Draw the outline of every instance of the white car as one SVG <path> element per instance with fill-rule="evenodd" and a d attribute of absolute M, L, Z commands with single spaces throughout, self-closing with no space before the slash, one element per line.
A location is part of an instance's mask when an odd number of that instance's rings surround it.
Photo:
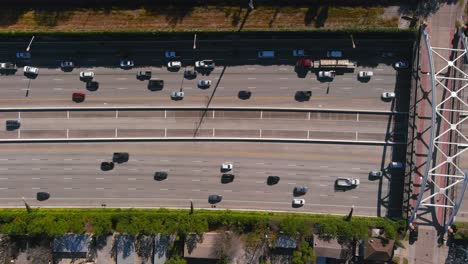
<path fill-rule="evenodd" d="M 199 80 L 197 84 L 199 88 L 209 88 L 211 85 L 211 80 Z"/>
<path fill-rule="evenodd" d="M 94 72 L 88 71 L 83 71 L 81 72 L 80 73 L 80 79 L 92 80 L 94 77 Z"/>
<path fill-rule="evenodd" d="M 304 50 L 300 49 L 301 50 L 293 50 L 293 56 L 297 57 L 304 56 L 305 56 L 305 54 Z"/>
<path fill-rule="evenodd" d="M 171 99 L 176 100 L 180 100 L 184 98 L 184 92 L 180 91 L 177 92 L 177 91 L 173 92 L 172 92 L 170 96 L 171 96 Z"/>
<path fill-rule="evenodd" d="M 381 96 L 383 100 L 384 99 L 389 100 L 391 99 L 394 99 L 396 96 L 397 95 L 393 92 L 383 92 Z"/>
<path fill-rule="evenodd" d="M 172 58 L 176 57 L 176 52 L 174 51 L 166 51 L 165 53 L 165 57 L 168 58 Z"/>
<path fill-rule="evenodd" d="M 195 68 L 200 68 L 207 69 L 211 70 L 215 68 L 215 64 L 213 60 L 203 60 L 199 61 L 196 61 L 195 64 Z"/>
<path fill-rule="evenodd" d="M 233 164 L 231 163 L 223 163 L 221 166 L 221 171 L 224 172 L 231 171 L 233 168 Z"/>
<path fill-rule="evenodd" d="M 167 63 L 167 67 L 170 69 L 180 69 L 181 67 L 182 66 L 180 61 L 171 61 Z"/>
<path fill-rule="evenodd" d="M 305 200 L 303 199 L 293 199 L 292 203 L 293 205 L 294 206 L 299 207 L 304 205 L 305 204 Z"/>
<path fill-rule="evenodd" d="M 335 75 L 335 71 L 319 71 L 318 76 L 320 78 L 328 78 L 333 79 Z"/>
<path fill-rule="evenodd" d="M 371 71 L 360 71 L 358 75 L 359 77 L 360 78 L 364 78 L 362 79 L 366 78 L 369 79 L 373 76 L 373 72 Z"/>
<path fill-rule="evenodd" d="M 38 75 L 38 68 L 29 66 L 24 66 L 23 70 L 24 72 L 24 74 L 31 74 Z"/>

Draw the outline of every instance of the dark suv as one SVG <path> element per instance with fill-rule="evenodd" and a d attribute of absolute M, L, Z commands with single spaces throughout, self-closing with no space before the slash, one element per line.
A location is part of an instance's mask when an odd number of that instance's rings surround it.
<path fill-rule="evenodd" d="M 119 153 L 121 152 L 115 152 L 117 153 L 113 153 L 113 162 L 120 163 L 128 162 L 129 158 L 129 154 L 125 152 Z"/>

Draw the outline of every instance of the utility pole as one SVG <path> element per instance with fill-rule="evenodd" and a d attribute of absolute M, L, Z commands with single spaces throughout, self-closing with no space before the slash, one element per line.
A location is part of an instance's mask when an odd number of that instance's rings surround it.
<path fill-rule="evenodd" d="M 196 48 L 197 34 L 195 34 L 194 37 L 193 46 L 194 51 Z"/>
<path fill-rule="evenodd" d="M 352 33 L 350 36 L 351 37 L 352 47 L 355 48 L 356 48 L 356 47 Z"/>

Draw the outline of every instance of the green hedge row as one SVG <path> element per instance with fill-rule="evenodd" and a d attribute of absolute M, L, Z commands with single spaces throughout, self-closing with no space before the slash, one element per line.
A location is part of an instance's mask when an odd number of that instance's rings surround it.
<path fill-rule="evenodd" d="M 0 214 L 0 233 L 15 235 L 46 235 L 53 236 L 68 233 L 86 233 L 104 234 L 114 231 L 135 235 L 140 234 L 156 234 L 156 233 L 185 235 L 191 233 L 200 233 L 221 228 L 225 228 L 242 233 L 258 232 L 258 230 L 280 230 L 289 235 L 310 235 L 313 230 L 318 230 L 323 234 L 327 234 L 335 237 L 339 236 L 349 239 L 357 238 L 364 239 L 368 237 L 369 229 L 375 227 L 384 228 L 387 239 L 395 239 L 397 235 L 397 230 L 405 225 L 404 221 L 394 221 L 384 218 L 353 217 L 351 221 L 345 221 L 342 216 L 253 212 L 196 210 L 191 216 L 187 210 L 151 209 L 34 209 L 29 215 L 26 210 L 14 209 L 1 209 Z"/>
<path fill-rule="evenodd" d="M 36 36 L 36 40 L 51 41 L 107 41 L 105 40 L 120 41 L 145 40 L 149 41 L 193 39 L 193 34 L 196 33 L 203 39 L 230 39 L 234 38 L 261 39 L 292 39 L 313 38 L 324 39 L 322 38 L 334 39 L 349 38 L 350 33 L 357 38 L 375 38 L 402 39 L 417 40 L 417 30 L 411 29 L 386 28 L 382 29 L 368 28 L 345 28 L 332 30 L 325 29 L 303 30 L 244 30 L 238 33 L 234 30 L 210 31 L 185 31 L 181 30 L 155 31 L 55 31 L 0 31 L 0 41 L 29 41 L 32 35 Z"/>

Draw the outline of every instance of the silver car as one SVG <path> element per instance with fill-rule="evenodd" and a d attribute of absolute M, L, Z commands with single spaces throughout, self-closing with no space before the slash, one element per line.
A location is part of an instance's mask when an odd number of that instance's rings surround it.
<path fill-rule="evenodd" d="M 171 96 L 171 99 L 176 100 L 182 100 L 184 97 L 184 92 L 180 91 L 174 91 L 176 92 L 172 92 L 170 96 Z"/>
<path fill-rule="evenodd" d="M 38 68 L 29 66 L 24 66 L 23 70 L 24 72 L 24 74 L 29 74 L 38 75 Z"/>
<path fill-rule="evenodd" d="M 211 85 L 211 80 L 199 80 L 197 84 L 199 88 L 209 88 Z"/>

